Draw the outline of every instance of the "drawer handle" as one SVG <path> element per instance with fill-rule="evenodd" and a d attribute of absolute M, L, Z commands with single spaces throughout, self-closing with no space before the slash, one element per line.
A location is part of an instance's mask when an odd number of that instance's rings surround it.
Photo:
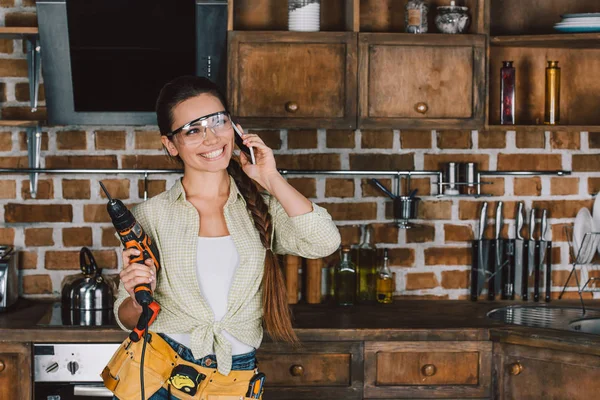
<path fill-rule="evenodd" d="M 299 107 L 297 103 L 292 101 L 285 103 L 285 108 L 287 112 L 294 113 L 298 111 Z"/>
<path fill-rule="evenodd" d="M 524 369 L 523 365 L 519 362 L 516 362 L 509 365 L 509 374 L 513 376 L 517 376 L 517 375 L 521 374 Z"/>
<path fill-rule="evenodd" d="M 428 103 L 422 102 L 417 102 L 414 107 L 415 111 L 416 111 L 421 114 L 425 114 L 428 110 L 429 108 L 427 104 Z"/>
<path fill-rule="evenodd" d="M 4 370 L 6 366 L 3 360 L 0 360 L 0 372 L 4 371 Z"/>
<path fill-rule="evenodd" d="M 436 366 L 432 364 L 427 364 L 422 367 L 422 374 L 429 377 L 433 376 L 436 374 L 437 370 Z"/>
<path fill-rule="evenodd" d="M 292 376 L 303 376 L 304 372 L 304 369 L 302 365 L 292 365 L 291 369 L 290 367 L 290 372 Z"/>

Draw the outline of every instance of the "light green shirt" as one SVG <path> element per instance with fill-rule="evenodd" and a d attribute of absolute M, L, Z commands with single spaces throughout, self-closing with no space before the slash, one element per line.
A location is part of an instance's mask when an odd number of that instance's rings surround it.
<path fill-rule="evenodd" d="M 219 372 L 225 375 L 229 374 L 232 358 L 231 345 L 221 333 L 223 329 L 240 341 L 255 348 L 259 347 L 263 337 L 262 318 L 262 281 L 266 254 L 245 201 L 234 182 L 230 177 L 230 195 L 224 207 L 225 221 L 239 254 L 239 266 L 235 273 L 228 297 L 227 312 L 220 321 L 214 321 L 213 312 L 201 293 L 196 276 L 197 239 L 200 225 L 199 215 L 195 207 L 186 200 L 186 195 L 180 180 L 170 189 L 133 208 L 132 212 L 145 231 L 156 243 L 159 253 L 161 268 L 158 273 L 154 298 L 162 308 L 150 329 L 157 332 L 191 333 L 191 349 L 196 359 L 205 356 L 215 350 Z M 272 250 L 278 254 L 292 254 L 308 258 L 324 257 L 334 252 L 340 245 L 340 234 L 327 211 L 313 203 L 313 211 L 296 217 L 289 217 L 279 202 L 272 196 L 265 194 L 264 198 L 267 203 L 273 222 Z M 121 304 L 129 295 L 120 284 L 117 300 L 114 305 L 115 316 Z M 123 330 L 129 330 L 122 325 L 117 316 L 117 321 Z"/>

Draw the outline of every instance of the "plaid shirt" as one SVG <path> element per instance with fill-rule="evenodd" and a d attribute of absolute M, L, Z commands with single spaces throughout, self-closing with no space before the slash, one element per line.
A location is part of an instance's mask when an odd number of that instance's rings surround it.
<path fill-rule="evenodd" d="M 202 295 L 196 277 L 197 240 L 199 229 L 199 213 L 187 199 L 180 179 L 172 188 L 133 208 L 132 212 L 145 231 L 156 243 L 159 253 L 161 268 L 158 273 L 154 298 L 161 306 L 161 311 L 152 326 L 154 332 L 191 333 L 191 350 L 196 358 L 211 354 L 214 346 L 220 374 L 228 375 L 231 368 L 231 345 L 220 332 L 224 329 L 240 341 L 256 348 L 260 346 L 263 337 L 262 318 L 262 282 L 264 267 L 265 251 L 245 201 L 231 177 L 230 180 L 230 195 L 224 207 L 225 221 L 239 254 L 240 263 L 233 279 L 228 298 L 227 313 L 220 321 L 215 321 L 212 310 Z M 340 245 L 340 234 L 327 211 L 313 203 L 313 211 L 299 216 L 289 217 L 279 202 L 272 196 L 265 194 L 264 198 L 267 203 L 273 222 L 272 250 L 278 254 L 293 254 L 308 258 L 324 257 L 334 252 Z M 130 296 L 120 284 L 119 293 L 114 306 L 116 316 L 123 301 Z M 122 325 L 117 316 L 117 321 L 122 329 L 129 330 Z"/>

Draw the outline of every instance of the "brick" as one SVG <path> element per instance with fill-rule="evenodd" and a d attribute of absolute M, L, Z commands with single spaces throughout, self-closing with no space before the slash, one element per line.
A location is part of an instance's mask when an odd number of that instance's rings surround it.
<path fill-rule="evenodd" d="M 126 146 L 126 131 L 94 131 L 95 148 L 98 150 L 125 150 Z"/>
<path fill-rule="evenodd" d="M 423 131 L 403 130 L 400 133 L 400 143 L 402 149 L 428 149 L 432 148 L 432 134 L 430 130 Z"/>
<path fill-rule="evenodd" d="M 415 262 L 415 253 L 414 249 L 410 248 L 388 248 L 389 264 L 391 266 L 395 266 L 412 267 Z"/>
<path fill-rule="evenodd" d="M 331 130 L 327 130 L 326 135 L 326 146 L 329 148 L 355 148 L 355 130 L 337 130 L 333 129 Z"/>
<path fill-rule="evenodd" d="M 518 148 L 545 148 L 545 131 L 518 131 L 515 136 L 516 146 Z"/>
<path fill-rule="evenodd" d="M 389 197 L 381 191 L 381 190 L 371 183 L 370 183 L 369 179 L 361 179 L 361 187 L 362 197 Z M 390 191 L 394 192 L 394 189 L 392 188 L 391 179 L 377 177 L 376 179 L 384 186 L 390 190 Z"/>
<path fill-rule="evenodd" d="M 578 293 L 575 289 L 574 291 L 567 291 L 562 295 L 561 299 L 564 300 L 575 300 L 579 301 L 579 297 Z M 590 300 L 594 297 L 592 292 L 589 292 L 585 291 L 587 292 L 582 292 L 581 295 L 584 300 Z M 551 295 L 552 299 L 559 299 L 559 297 L 562 291 L 562 287 L 561 286 L 561 290 L 556 292 L 552 292 Z"/>
<path fill-rule="evenodd" d="M 571 270 L 552 270 L 552 287 L 558 287 L 562 288 L 565 284 L 567 280 Z M 571 276 L 571 278 L 567 287 L 577 287 L 575 276 Z M 577 277 L 581 282 L 581 271 L 577 270 Z"/>
<path fill-rule="evenodd" d="M 47 251 L 45 255 L 45 269 L 50 270 L 79 270 L 80 268 L 79 256 L 80 254 L 79 250 L 76 251 Z"/>
<path fill-rule="evenodd" d="M 589 177 L 588 180 L 588 193 L 594 195 L 600 192 L 600 177 Z"/>
<path fill-rule="evenodd" d="M 329 154 L 279 154 L 275 155 L 276 163 L 278 168 L 283 169 L 318 170 L 339 170 L 341 167 L 340 154 Z"/>
<path fill-rule="evenodd" d="M 166 180 L 148 180 L 147 185 L 147 194 L 148 198 L 153 197 L 165 191 L 166 189 Z M 144 179 L 139 179 L 138 182 L 138 197 L 143 199 L 144 193 Z"/>
<path fill-rule="evenodd" d="M 122 157 L 122 168 L 129 169 L 180 169 L 180 166 L 175 162 L 165 155 L 127 155 Z"/>
<path fill-rule="evenodd" d="M 567 238 L 566 234 L 565 229 L 566 228 L 570 230 L 572 229 L 573 225 L 572 223 L 565 223 L 559 224 L 555 223 L 551 225 L 552 233 L 552 241 L 556 243 L 557 242 L 567 242 Z"/>
<path fill-rule="evenodd" d="M 103 269 L 118 269 L 118 258 L 116 250 L 94 250 L 93 253 L 99 267 Z"/>
<path fill-rule="evenodd" d="M 424 250 L 425 261 L 425 265 L 471 265 L 471 249 L 468 247 L 455 248 L 449 247 L 443 247 L 441 248 L 428 248 Z"/>
<path fill-rule="evenodd" d="M 373 236 L 372 241 L 375 243 L 389 243 L 398 244 L 398 238 L 399 228 L 395 224 L 381 223 L 375 223 L 371 225 L 373 229 Z"/>
<path fill-rule="evenodd" d="M 4 206 L 5 216 L 5 221 L 9 223 L 51 222 L 71 222 L 73 217 L 72 206 L 68 204 L 21 204 L 9 203 Z"/>
<path fill-rule="evenodd" d="M 309 130 L 288 130 L 287 136 L 288 146 L 289 149 L 313 149 L 318 147 L 317 131 L 308 129 Z"/>
<path fill-rule="evenodd" d="M 321 206 L 327 209 L 327 210 L 334 220 L 368 220 L 377 218 L 377 204 L 372 202 L 366 202 L 362 203 L 322 203 Z"/>
<path fill-rule="evenodd" d="M 562 149 L 575 150 L 580 149 L 580 132 L 576 131 L 555 131 L 550 133 L 550 143 L 551 149 Z"/>
<path fill-rule="evenodd" d="M 446 243 L 451 242 L 466 242 L 474 240 L 474 233 L 471 226 L 465 225 L 457 225 L 445 224 L 444 227 L 444 240 Z"/>
<path fill-rule="evenodd" d="M 437 131 L 437 147 L 441 149 L 471 149 L 472 147 L 471 130 L 458 130 L 456 131 Z"/>
<path fill-rule="evenodd" d="M 115 229 L 111 227 L 109 228 L 102 228 L 102 246 L 105 247 L 119 247 L 122 245 L 121 244 L 120 240 L 115 237 Z"/>
<path fill-rule="evenodd" d="M 24 102 L 30 102 L 29 87 L 29 83 L 27 82 L 15 83 L 15 97 L 17 101 Z M 45 89 L 43 84 L 40 84 L 38 88 L 38 101 L 45 101 Z"/>
<path fill-rule="evenodd" d="M 326 180 L 325 197 L 354 197 L 354 179 L 334 179 L 328 178 Z"/>
<path fill-rule="evenodd" d="M 561 248 L 557 247 L 553 247 L 551 252 L 552 256 L 552 264 L 555 265 L 561 265 L 562 262 L 561 257 Z"/>
<path fill-rule="evenodd" d="M 19 148 L 22 152 L 27 150 L 27 133 L 25 132 L 19 132 Z M 48 132 L 42 132 L 41 145 L 41 150 L 46 151 L 48 150 L 48 146 L 49 140 Z"/>
<path fill-rule="evenodd" d="M 102 155 L 98 156 L 88 155 L 82 156 L 46 156 L 46 168 L 62 168 L 69 169 L 67 168 L 82 169 L 91 168 L 106 169 L 117 168 L 118 164 L 116 156 L 112 155 Z M 123 166 L 123 168 L 132 168 L 127 166 Z"/>
<path fill-rule="evenodd" d="M 0 228 L 0 245 L 12 245 L 14 244 L 15 232 L 14 228 Z"/>
<path fill-rule="evenodd" d="M 501 131 L 494 130 L 492 131 L 478 131 L 478 149 L 499 149 L 506 148 L 506 131 Z"/>
<path fill-rule="evenodd" d="M 477 201 L 465 201 L 459 201 L 459 219 L 464 220 L 478 220 L 483 202 Z M 503 219 L 514 219 L 516 212 L 516 201 L 503 201 Z M 497 201 L 492 201 L 488 200 L 487 218 L 491 218 L 495 217 L 495 214 L 497 205 Z"/>
<path fill-rule="evenodd" d="M 0 76 L 5 77 L 27 77 L 27 61 L 24 59 L 0 59 Z"/>
<path fill-rule="evenodd" d="M 0 180 L 0 199 L 15 199 L 16 197 L 16 182 L 13 180 Z"/>
<path fill-rule="evenodd" d="M 588 145 L 590 149 L 596 149 L 600 148 L 600 132 L 588 132 Z"/>
<path fill-rule="evenodd" d="M 360 239 L 360 230 L 358 226 L 354 225 L 346 225 L 344 226 L 339 226 L 338 229 L 340 233 L 341 237 L 341 244 L 346 245 L 358 244 Z"/>
<path fill-rule="evenodd" d="M 414 170 L 414 154 L 411 153 L 407 154 L 349 154 L 350 164 L 350 170 Z"/>
<path fill-rule="evenodd" d="M 62 179 L 62 190 L 64 199 L 90 199 L 90 180 L 76 180 Z"/>
<path fill-rule="evenodd" d="M 503 196 L 505 193 L 505 179 L 501 177 L 486 177 L 488 176 L 480 178 L 482 182 L 489 182 L 489 184 L 481 185 L 481 193 L 488 194 L 495 196 Z"/>
<path fill-rule="evenodd" d="M 250 133 L 258 135 L 268 147 L 274 150 L 277 150 L 281 148 L 282 141 L 281 136 L 281 130 L 252 130 Z"/>
<path fill-rule="evenodd" d="M 376 148 L 386 148 L 391 149 L 393 146 L 393 130 L 361 130 L 361 148 L 365 149 Z"/>
<path fill-rule="evenodd" d="M 410 229 L 406 230 L 406 243 L 423 243 L 430 242 L 434 241 L 435 237 L 435 226 L 431 225 L 417 224 L 419 225 L 415 225 Z"/>
<path fill-rule="evenodd" d="M 14 7 L 15 1 L 16 0 L 0 0 L 0 7 L 5 8 L 9 8 Z"/>
<path fill-rule="evenodd" d="M 38 0 L 22 0 L 22 5 L 25 7 L 35 7 L 36 5 L 36 1 Z"/>
<path fill-rule="evenodd" d="M 533 171 L 537 171 L 558 170 L 562 169 L 562 158 L 560 154 L 498 154 L 497 170 L 502 171 L 512 171 L 516 170 Z"/>
<path fill-rule="evenodd" d="M 73 227 L 71 228 L 65 228 L 62 230 L 63 244 L 66 247 L 71 247 L 92 246 L 93 244 L 92 227 Z"/>
<path fill-rule="evenodd" d="M 451 215 L 452 201 L 435 201 L 423 200 L 419 202 L 418 209 L 418 219 L 435 220 L 446 220 L 451 219 Z"/>
<path fill-rule="evenodd" d="M 37 269 L 37 262 L 38 256 L 36 251 L 19 251 L 19 269 L 23 270 L 30 269 Z"/>
<path fill-rule="evenodd" d="M 0 168 L 28 168 L 28 157 L 26 156 L 21 156 L 17 157 L 0 157 Z"/>
<path fill-rule="evenodd" d="M 442 281 L 441 286 L 445 289 L 467 289 L 469 286 L 469 279 L 470 281 L 469 271 L 442 271 Z"/>
<path fill-rule="evenodd" d="M 579 193 L 579 178 L 572 178 L 556 177 L 552 177 L 551 180 L 551 195 L 575 195 Z"/>
<path fill-rule="evenodd" d="M 111 221 L 106 209 L 106 204 L 84 204 L 84 214 L 83 218 L 85 222 L 111 222 Z"/>
<path fill-rule="evenodd" d="M 471 153 L 467 154 L 424 154 L 424 170 L 437 170 L 441 171 L 444 169 L 444 165 L 449 162 L 474 162 L 478 164 L 477 166 L 478 170 L 488 170 L 489 164 L 489 156 L 486 154 L 476 154 Z"/>
<path fill-rule="evenodd" d="M 31 108 L 25 106 L 21 107 L 17 106 L 9 106 L 7 107 L 3 107 L 1 111 L 2 115 L 2 119 L 9 120 L 15 120 L 38 121 L 43 121 L 47 120 L 47 110 L 45 106 L 39 106 L 36 111 L 32 112 Z M 0 61 L 0 69 L 2 68 L 2 64 Z M 16 61 L 21 61 L 19 60 L 13 60 Z M 6 59 L 2 61 L 7 61 Z"/>
<path fill-rule="evenodd" d="M 36 13 L 28 12 L 15 12 L 13 13 L 7 13 L 5 16 L 5 26 L 10 27 L 37 27 L 37 17 Z"/>
<path fill-rule="evenodd" d="M 406 290 L 410 290 L 431 289 L 436 288 L 439 284 L 437 279 L 434 273 L 429 272 L 425 273 L 410 273 L 406 275 Z"/>
<path fill-rule="evenodd" d="M 53 239 L 53 228 L 30 228 L 25 230 L 25 246 L 54 246 L 55 243 Z"/>
<path fill-rule="evenodd" d="M 104 184 L 104 185 L 113 198 L 124 199 L 129 199 L 130 182 L 129 179 L 104 179 L 100 181 Z M 98 190 L 101 198 L 106 199 L 107 197 L 106 195 L 99 185 L 98 186 L 97 190 Z"/>
<path fill-rule="evenodd" d="M 52 282 L 50 276 L 46 274 L 40 274 L 38 275 L 29 275 L 23 276 L 23 294 L 31 295 L 35 294 L 39 295 L 44 294 L 53 294 Z"/>
<path fill-rule="evenodd" d="M 513 185 L 514 190 L 514 194 L 518 196 L 541 196 L 542 186 L 541 178 L 537 175 L 536 177 L 514 178 Z"/>
<path fill-rule="evenodd" d="M 5 54 L 12 54 L 14 50 L 13 43 L 14 42 L 10 39 L 4 39 L 0 40 L 0 53 Z"/>
<path fill-rule="evenodd" d="M 592 199 L 589 200 L 564 200 L 542 201 L 534 201 L 532 205 L 533 208 L 541 209 L 545 208 L 548 209 L 549 218 L 575 218 L 579 210 L 584 207 L 591 208 L 593 203 Z"/>
<path fill-rule="evenodd" d="M 411 181 L 410 188 L 411 189 L 417 189 L 417 196 L 426 196 L 431 194 L 431 179 L 429 178 L 411 178 L 410 183 Z"/>
<path fill-rule="evenodd" d="M 316 197 L 316 180 L 313 178 L 288 178 L 287 180 L 289 184 L 295 188 L 299 192 L 304 196 L 308 198 L 312 198 Z"/>
<path fill-rule="evenodd" d="M 161 139 L 160 131 L 135 131 L 135 149 L 139 149 L 162 150 L 163 146 Z"/>
<path fill-rule="evenodd" d="M 10 132 L 0 132 L 0 151 L 11 151 L 12 149 L 12 133 Z"/>
<path fill-rule="evenodd" d="M 596 171 L 600 171 L 600 154 L 574 154 L 572 157 L 572 171 L 577 172 L 584 172 L 589 171 L 593 172 Z"/>
<path fill-rule="evenodd" d="M 53 180 L 49 179 L 38 180 L 36 195 L 36 200 L 45 199 L 54 199 L 54 185 Z M 27 200 L 32 198 L 30 190 L 30 180 L 23 180 L 21 187 L 21 195 L 23 199 Z"/>

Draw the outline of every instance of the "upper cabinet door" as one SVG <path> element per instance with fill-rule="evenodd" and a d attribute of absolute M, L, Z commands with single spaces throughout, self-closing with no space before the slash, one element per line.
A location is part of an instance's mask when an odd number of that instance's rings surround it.
<path fill-rule="evenodd" d="M 485 35 L 453 35 L 431 34 L 415 35 L 375 33 L 360 33 L 359 41 L 359 126 L 367 128 L 457 129 L 482 127 L 484 123 L 485 79 Z"/>
<path fill-rule="evenodd" d="M 357 55 L 357 36 L 352 32 L 303 34 L 284 32 L 246 32 L 234 31 L 229 33 L 228 82 L 228 98 L 230 110 L 243 127 L 270 128 L 356 128 Z"/>

